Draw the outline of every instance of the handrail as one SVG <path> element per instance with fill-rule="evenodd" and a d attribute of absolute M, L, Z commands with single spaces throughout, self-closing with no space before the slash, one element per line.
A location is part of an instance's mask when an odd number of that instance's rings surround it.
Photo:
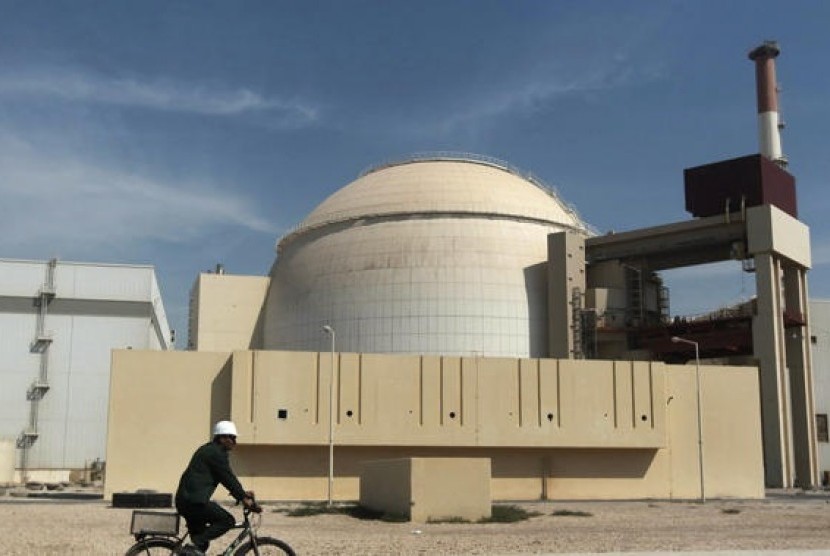
<path fill-rule="evenodd" d="M 376 164 L 371 165 L 359 173 L 358 178 L 380 170 L 389 167 L 407 164 L 413 162 L 436 161 L 455 161 L 479 163 L 496 167 L 521 176 L 523 173 L 517 168 L 507 162 L 492 156 L 466 152 L 444 151 L 424 151 L 415 153 L 399 158 L 391 158 Z"/>

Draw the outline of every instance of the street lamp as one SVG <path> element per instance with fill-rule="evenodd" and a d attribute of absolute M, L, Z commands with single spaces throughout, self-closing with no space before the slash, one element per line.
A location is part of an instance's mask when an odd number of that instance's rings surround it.
<path fill-rule="evenodd" d="M 698 451 L 700 484 L 700 497 L 701 503 L 705 503 L 704 473 L 703 460 L 703 437 L 702 422 L 700 368 L 699 346 L 698 342 L 675 336 L 670 338 L 673 343 L 682 343 L 694 346 L 695 352 L 696 378 L 697 417 L 698 437 Z"/>
<path fill-rule="evenodd" d="M 328 436 L 329 450 L 328 487 L 328 506 L 332 507 L 333 477 L 334 455 L 334 414 L 333 409 L 334 387 L 334 363 L 336 335 L 335 330 L 329 325 L 324 325 L 322 330 L 331 336 L 330 380 L 329 389 L 329 434 Z"/>

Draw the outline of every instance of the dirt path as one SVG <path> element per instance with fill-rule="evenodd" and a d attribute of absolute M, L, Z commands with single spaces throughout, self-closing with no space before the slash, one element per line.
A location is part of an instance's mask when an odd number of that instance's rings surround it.
<path fill-rule="evenodd" d="M 553 552 L 759 550 L 830 549 L 830 499 L 825 494 L 770 498 L 762 501 L 711 501 L 704 505 L 682 502 L 554 502 L 518 505 L 544 515 L 513 524 L 433 524 L 391 523 L 358 519 L 344 515 L 319 515 L 307 517 L 288 517 L 274 505 L 268 505 L 260 532 L 285 539 L 301 554 L 531 554 Z M 115 509 L 103 502 L 71 502 L 33 501 L 0 497 L 0 554 L 123 554 L 132 541 L 128 533 L 131 510 Z M 591 515 L 551 515 L 563 510 Z"/>

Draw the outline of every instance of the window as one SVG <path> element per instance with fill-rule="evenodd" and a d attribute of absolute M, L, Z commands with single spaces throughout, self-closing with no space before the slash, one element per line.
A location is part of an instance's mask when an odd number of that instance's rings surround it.
<path fill-rule="evenodd" d="M 816 414 L 816 426 L 817 438 L 819 442 L 828 442 L 828 418 L 827 414 Z"/>
<path fill-rule="evenodd" d="M 817 344 L 817 336 L 813 335 L 811 335 L 810 338 L 812 344 Z"/>

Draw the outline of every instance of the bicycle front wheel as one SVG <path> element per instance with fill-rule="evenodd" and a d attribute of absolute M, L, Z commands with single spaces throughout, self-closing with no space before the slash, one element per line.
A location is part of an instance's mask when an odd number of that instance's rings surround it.
<path fill-rule="evenodd" d="M 126 552 L 125 556 L 158 556 L 175 554 L 176 542 L 170 539 L 164 538 L 147 538 L 136 543 Z"/>
<path fill-rule="evenodd" d="M 278 555 L 291 556 L 295 556 L 295 553 L 289 545 L 281 540 L 269 537 L 256 537 L 256 547 L 253 542 L 249 541 L 236 550 L 235 556 L 252 555 L 261 555 L 274 556 Z"/>

